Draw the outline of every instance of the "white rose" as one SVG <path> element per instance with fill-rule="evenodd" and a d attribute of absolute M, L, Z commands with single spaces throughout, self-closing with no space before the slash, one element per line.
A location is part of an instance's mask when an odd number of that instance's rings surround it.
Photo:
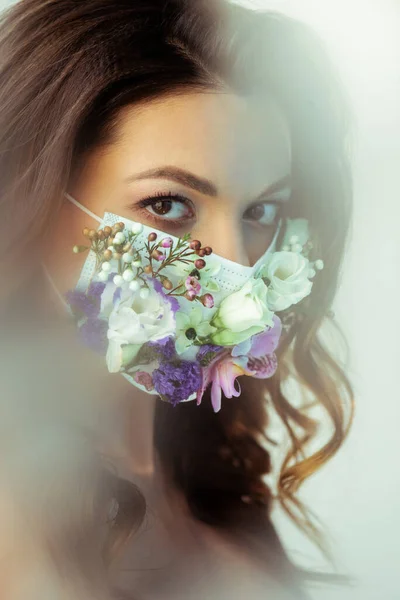
<path fill-rule="evenodd" d="M 173 334 L 175 330 L 175 320 L 173 311 L 170 303 L 154 290 L 150 290 L 150 294 L 146 299 L 142 299 L 139 294 L 131 295 L 122 299 L 112 311 L 109 317 L 109 324 L 108 335 L 109 343 L 107 355 L 107 363 L 110 372 L 119 372 L 122 365 L 122 347 L 127 344 L 137 346 L 138 350 L 145 342 L 158 340 Z"/>
<path fill-rule="evenodd" d="M 238 291 L 226 297 L 221 304 L 211 323 L 218 331 L 210 336 L 214 343 L 224 346 L 235 345 L 264 330 L 267 326 L 271 326 L 273 314 L 267 304 L 267 299 L 268 289 L 262 279 L 256 279 L 252 278 Z"/>
<path fill-rule="evenodd" d="M 308 259 L 296 252 L 282 251 L 273 254 L 268 262 L 262 270 L 261 276 L 267 278 L 270 282 L 268 289 L 268 306 L 273 312 L 282 311 L 299 302 L 310 294 L 313 283 L 308 278 L 310 266 Z"/>

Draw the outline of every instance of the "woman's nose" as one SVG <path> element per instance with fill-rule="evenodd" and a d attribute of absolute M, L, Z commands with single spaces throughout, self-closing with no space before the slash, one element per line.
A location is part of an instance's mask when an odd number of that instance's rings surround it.
<path fill-rule="evenodd" d="M 229 215 L 223 212 L 218 212 L 214 210 L 212 214 L 209 214 L 202 223 L 192 230 L 192 237 L 200 240 L 203 246 L 208 246 L 212 247 L 214 253 L 219 255 L 227 259 L 241 264 L 246 266 L 250 265 L 249 258 L 246 251 L 241 224 L 233 215 Z"/>

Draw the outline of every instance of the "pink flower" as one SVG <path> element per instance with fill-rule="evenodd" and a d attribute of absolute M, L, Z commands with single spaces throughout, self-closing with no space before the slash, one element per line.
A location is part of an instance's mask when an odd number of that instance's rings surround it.
<path fill-rule="evenodd" d="M 144 371 L 139 371 L 134 374 L 134 379 L 138 384 L 143 386 L 145 387 L 147 391 L 152 391 L 154 388 L 153 382 L 152 378 L 150 374 Z"/>
<path fill-rule="evenodd" d="M 244 375 L 262 379 L 271 377 L 276 371 L 278 365 L 276 356 L 274 352 L 278 345 L 282 328 L 280 319 L 275 315 L 273 319 L 273 326 L 261 333 L 255 335 L 234 347 L 231 352 L 228 348 L 223 352 L 218 354 L 214 360 L 206 367 L 202 369 L 202 385 L 197 394 L 197 404 L 200 404 L 205 390 L 211 384 L 211 399 L 213 408 L 216 413 L 221 409 L 222 392 L 227 399 L 240 396 L 240 386 L 235 386 L 237 377 Z"/>
<path fill-rule="evenodd" d="M 240 389 L 236 389 L 235 384 L 236 378 L 246 373 L 238 363 L 229 356 L 229 351 L 221 355 L 219 355 L 216 360 L 207 367 L 203 369 L 203 380 L 201 388 L 198 392 L 197 397 L 197 404 L 200 404 L 203 395 L 209 384 L 211 384 L 211 399 L 213 408 L 215 412 L 219 412 L 221 405 L 222 391 L 226 398 L 239 397 L 241 392 Z"/>
<path fill-rule="evenodd" d="M 185 286 L 188 291 L 193 291 L 197 295 L 199 294 L 201 290 L 201 286 L 198 279 L 197 278 L 192 276 L 188 276 L 185 282 Z"/>
<path fill-rule="evenodd" d="M 164 248 L 168 248 L 172 247 L 173 243 L 173 241 L 171 237 L 167 237 L 162 240 L 161 245 Z"/>

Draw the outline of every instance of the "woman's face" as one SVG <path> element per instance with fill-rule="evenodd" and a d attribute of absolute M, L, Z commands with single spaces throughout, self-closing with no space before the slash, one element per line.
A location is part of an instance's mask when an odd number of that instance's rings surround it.
<path fill-rule="evenodd" d="M 283 205 L 290 200 L 291 149 L 289 130 L 282 114 L 272 100 L 261 104 L 250 98 L 242 98 L 232 94 L 212 92 L 204 93 L 194 92 L 157 99 L 123 109 L 118 116 L 115 138 L 108 146 L 96 149 L 88 156 L 72 189 L 67 190 L 75 199 L 100 217 L 106 210 L 177 236 L 190 232 L 192 237 L 213 248 L 213 252 L 245 265 L 254 264 L 271 243 Z M 71 250 L 73 245 L 83 243 L 82 227 L 98 228 L 98 223 L 67 201 L 50 238 L 52 252 L 46 252 L 46 263 L 62 293 L 75 285 L 85 256 L 74 256 Z"/>

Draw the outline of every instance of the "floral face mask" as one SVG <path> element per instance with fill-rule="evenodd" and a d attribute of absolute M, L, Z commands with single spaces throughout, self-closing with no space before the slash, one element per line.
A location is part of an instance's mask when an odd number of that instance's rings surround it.
<path fill-rule="evenodd" d="M 81 340 L 92 349 L 104 355 L 109 372 L 121 374 L 138 388 L 175 405 L 181 402 L 195 400 L 200 404 L 205 390 L 210 384 L 213 410 L 220 411 L 222 394 L 228 398 L 240 396 L 240 387 L 236 379 L 242 375 L 263 378 L 270 378 L 277 369 L 276 351 L 283 328 L 278 313 L 301 301 L 310 293 L 316 270 L 324 268 L 321 260 L 310 262 L 307 220 L 286 220 L 286 233 L 281 250 L 276 250 L 277 239 L 282 226 L 281 221 L 269 248 L 253 267 L 247 267 L 214 254 L 211 249 L 188 235 L 178 238 L 108 212 L 101 219 L 66 193 L 70 201 L 101 224 L 98 230 L 85 228 L 83 232 L 87 244 L 73 247 L 75 253 L 88 252 L 77 286 L 66 295 L 66 300 L 77 325 Z"/>

